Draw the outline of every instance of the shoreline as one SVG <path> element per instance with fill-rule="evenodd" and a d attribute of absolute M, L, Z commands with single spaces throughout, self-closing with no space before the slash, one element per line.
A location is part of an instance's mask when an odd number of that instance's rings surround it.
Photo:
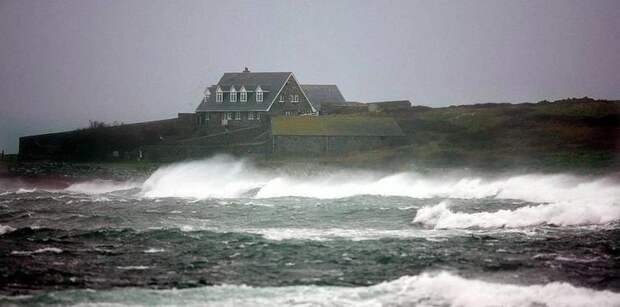
<path fill-rule="evenodd" d="M 352 159 L 333 157 L 326 157 L 315 159 L 270 159 L 262 160 L 250 157 L 231 157 L 235 159 L 248 161 L 254 168 L 273 171 L 286 174 L 303 174 L 304 176 L 329 172 L 346 170 L 385 173 L 413 172 L 425 175 L 459 173 L 472 176 L 493 177 L 511 176 L 523 174 L 564 174 L 580 176 L 610 177 L 620 179 L 620 171 L 613 167 L 600 168 L 588 167 L 559 168 L 555 167 L 541 168 L 531 164 L 526 164 L 520 167 L 485 167 L 426 164 L 400 159 L 384 160 Z M 98 179 L 116 181 L 145 180 L 161 167 L 181 163 L 210 159 L 214 156 L 200 159 L 166 162 L 131 161 L 127 162 L 92 162 L 18 161 L 0 161 L 0 183 L 5 186 L 25 187 L 32 186 L 42 186 L 50 188 L 65 188 L 75 183 Z"/>

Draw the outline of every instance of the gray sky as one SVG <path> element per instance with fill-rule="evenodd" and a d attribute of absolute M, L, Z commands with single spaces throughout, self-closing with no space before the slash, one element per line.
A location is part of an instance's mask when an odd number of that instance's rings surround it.
<path fill-rule="evenodd" d="M 134 122 L 175 117 L 177 112 L 190 112 L 197 106 L 205 86 L 216 82 L 224 71 L 241 71 L 246 65 L 253 71 L 293 71 L 301 83 L 336 83 L 348 100 L 363 101 L 409 99 L 416 104 L 432 106 L 486 102 L 516 102 L 586 96 L 613 99 L 620 99 L 620 1 L 354 1 L 28 1 L 0 1 L 0 147 L 12 152 L 17 150 L 18 136 L 53 132 L 87 126 L 89 120 Z"/>

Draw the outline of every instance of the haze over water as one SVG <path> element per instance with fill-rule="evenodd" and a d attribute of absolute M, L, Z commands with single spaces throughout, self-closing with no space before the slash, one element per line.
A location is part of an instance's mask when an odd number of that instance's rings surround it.
<path fill-rule="evenodd" d="M 266 171 L 249 162 L 219 155 L 213 158 L 164 166 L 145 180 L 115 182 L 100 180 L 78 183 L 62 190 L 29 189 L 0 182 L 0 292 L 0 305 L 203 305 L 377 306 L 618 306 L 620 302 L 620 186 L 615 177 L 585 177 L 562 174 L 519 174 L 490 177 L 453 172 L 424 174 L 414 172 L 382 173 L 365 170 L 302 167 Z"/>

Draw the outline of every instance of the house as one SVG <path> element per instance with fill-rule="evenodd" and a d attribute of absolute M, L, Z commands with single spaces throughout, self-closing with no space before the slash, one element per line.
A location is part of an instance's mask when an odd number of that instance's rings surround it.
<path fill-rule="evenodd" d="M 246 68 L 242 73 L 224 73 L 218 83 L 208 87 L 205 91 L 205 96 L 196 110 L 196 116 L 199 127 L 205 127 L 209 129 L 228 128 L 239 128 L 263 126 L 267 124 L 272 116 L 297 116 L 320 115 L 321 103 L 332 100 L 345 100 L 336 85 L 301 85 L 292 72 L 251 72 Z"/>

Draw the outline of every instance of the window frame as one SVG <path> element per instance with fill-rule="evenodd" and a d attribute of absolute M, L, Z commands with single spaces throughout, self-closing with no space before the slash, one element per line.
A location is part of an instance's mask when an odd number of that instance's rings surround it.
<path fill-rule="evenodd" d="M 234 120 L 240 120 L 242 119 L 241 112 L 233 112 L 235 113 L 234 116 Z"/>
<path fill-rule="evenodd" d="M 263 102 L 264 99 L 263 92 L 262 88 L 259 86 L 258 85 L 255 92 L 256 102 Z"/>
<path fill-rule="evenodd" d="M 242 102 L 247 102 L 247 91 L 243 85 L 240 90 L 240 97 L 239 101 Z"/>
<path fill-rule="evenodd" d="M 218 87 L 216 91 L 216 102 L 220 102 L 219 103 L 223 102 L 223 92 L 219 86 Z"/>
<path fill-rule="evenodd" d="M 233 116 L 233 112 L 226 112 L 225 115 L 225 119 L 228 120 L 232 120 Z"/>
<path fill-rule="evenodd" d="M 232 86 L 230 91 L 229 100 L 231 102 L 236 102 L 237 100 L 237 92 L 234 86 Z"/>

